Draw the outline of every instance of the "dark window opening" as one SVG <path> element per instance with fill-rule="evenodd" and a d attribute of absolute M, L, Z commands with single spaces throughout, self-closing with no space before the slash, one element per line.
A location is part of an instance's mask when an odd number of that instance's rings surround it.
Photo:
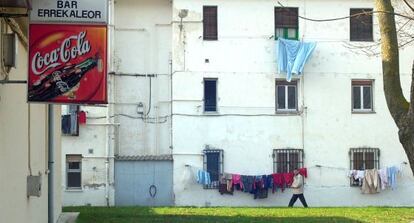
<path fill-rule="evenodd" d="M 350 169 L 353 170 L 363 170 L 374 169 L 378 169 L 380 168 L 379 161 L 380 152 L 378 148 L 352 148 L 349 153 L 350 157 Z M 358 181 L 353 178 L 351 178 L 351 186 L 358 186 L 360 185 L 359 181 Z"/>
<path fill-rule="evenodd" d="M 276 40 L 279 37 L 287 39 L 292 39 L 297 40 L 298 38 L 298 8 L 286 7 L 275 7 L 275 36 Z"/>
<path fill-rule="evenodd" d="M 218 38 L 218 27 L 217 10 L 217 6 L 203 6 L 203 39 L 206 40 L 217 40 Z"/>
<path fill-rule="evenodd" d="M 217 79 L 204 79 L 204 111 L 207 112 L 216 112 L 217 110 Z"/>
<path fill-rule="evenodd" d="M 218 188 L 219 186 L 219 182 L 220 178 L 223 174 L 224 169 L 223 166 L 223 150 L 217 149 L 206 149 L 203 151 L 204 155 L 204 170 L 205 170 L 210 173 L 210 178 L 211 182 L 209 185 L 205 185 L 204 187 L 205 189 L 209 189 Z"/>
<path fill-rule="evenodd" d="M 273 168 L 275 173 L 287 173 L 291 172 L 295 169 L 303 168 L 303 159 L 304 157 L 303 150 L 299 149 L 275 149 L 273 152 Z"/>
<path fill-rule="evenodd" d="M 373 41 L 373 21 L 372 14 L 373 10 L 371 9 L 350 9 L 350 40 L 353 41 Z"/>
<path fill-rule="evenodd" d="M 68 189 L 80 189 L 81 187 L 81 159 L 82 159 L 81 155 L 66 155 L 67 180 L 66 184 Z"/>

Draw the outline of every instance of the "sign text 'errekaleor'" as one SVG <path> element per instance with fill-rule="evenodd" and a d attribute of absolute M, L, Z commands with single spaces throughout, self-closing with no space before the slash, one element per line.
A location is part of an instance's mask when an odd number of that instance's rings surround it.
<path fill-rule="evenodd" d="M 31 22 L 48 22 L 91 23 L 100 23 L 107 24 L 107 16 L 108 0 L 41 0 L 32 1 L 32 9 L 30 17 Z"/>

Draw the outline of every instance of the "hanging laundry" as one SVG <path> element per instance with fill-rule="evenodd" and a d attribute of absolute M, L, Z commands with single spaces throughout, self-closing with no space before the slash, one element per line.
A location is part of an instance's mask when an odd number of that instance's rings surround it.
<path fill-rule="evenodd" d="M 228 188 L 227 180 L 225 175 L 224 174 L 221 178 L 220 176 L 219 192 L 221 195 L 226 194 L 234 195 L 233 194 L 233 192 L 232 187 Z"/>
<path fill-rule="evenodd" d="M 197 173 L 197 177 L 196 175 L 197 179 L 196 177 L 198 183 L 203 185 L 207 185 L 211 184 L 210 174 L 206 171 L 202 170 L 198 170 Z"/>
<path fill-rule="evenodd" d="M 266 174 L 261 176 L 256 176 L 255 179 L 254 195 L 254 199 L 263 199 L 268 197 L 268 190 L 266 186 L 265 186 L 267 178 Z"/>
<path fill-rule="evenodd" d="M 392 166 L 387 168 L 388 183 L 392 190 L 396 189 L 397 185 L 397 174 L 401 171 L 396 166 Z"/>
<path fill-rule="evenodd" d="M 243 190 L 243 184 L 241 180 L 241 175 L 237 174 L 232 174 L 232 185 L 233 187 L 238 189 L 239 190 Z"/>
<path fill-rule="evenodd" d="M 306 179 L 307 177 L 307 168 L 301 168 L 299 169 L 298 170 L 299 174 L 305 177 Z"/>
<path fill-rule="evenodd" d="M 254 176 L 248 176 L 242 175 L 241 178 L 241 180 L 243 184 L 243 192 L 247 192 L 248 193 L 253 192 L 254 186 L 254 178 L 255 180 Z"/>
<path fill-rule="evenodd" d="M 387 168 L 381 168 L 383 169 L 379 169 L 378 172 L 380 179 L 381 185 L 381 189 L 384 190 L 388 187 L 388 181 Z"/>
<path fill-rule="evenodd" d="M 286 186 L 286 187 L 290 187 L 292 185 L 294 178 L 294 173 L 283 173 L 284 182 Z"/>
<path fill-rule="evenodd" d="M 273 189 L 272 191 L 274 194 L 278 187 L 279 188 L 282 190 L 283 193 L 285 187 L 284 178 L 282 173 L 274 173 L 276 174 L 272 174 L 273 180 Z"/>
<path fill-rule="evenodd" d="M 224 176 L 226 183 L 227 191 L 229 192 L 234 190 L 233 187 L 232 178 L 232 174 L 226 173 L 225 172 Z"/>
<path fill-rule="evenodd" d="M 352 177 L 355 181 L 358 181 L 359 186 L 362 186 L 362 183 L 365 176 L 365 171 L 363 170 L 350 170 L 348 177 Z"/>
<path fill-rule="evenodd" d="M 71 134 L 71 115 L 62 115 L 61 123 L 62 133 L 65 134 Z"/>
<path fill-rule="evenodd" d="M 264 189 L 265 187 L 265 189 L 269 189 L 273 188 L 273 176 L 271 175 L 267 175 L 265 181 Z"/>
<path fill-rule="evenodd" d="M 371 169 L 373 170 L 365 170 L 365 175 L 363 179 L 362 189 L 361 187 L 362 194 L 363 193 L 368 194 L 372 194 L 379 193 L 380 191 L 380 181 L 378 173 L 379 172 L 375 169 Z"/>
<path fill-rule="evenodd" d="M 87 119 L 86 115 L 86 112 L 84 111 L 80 111 L 79 113 L 78 111 L 78 116 L 79 124 L 86 124 L 86 117 Z"/>
<path fill-rule="evenodd" d="M 298 75 L 302 74 L 305 63 L 306 63 L 316 46 L 316 43 L 312 42 L 305 42 L 293 40 L 289 40 L 281 38 L 278 38 L 278 64 L 279 72 L 286 72 L 287 74 L 286 80 L 289 82 L 291 81 L 292 74 L 296 74 Z"/>

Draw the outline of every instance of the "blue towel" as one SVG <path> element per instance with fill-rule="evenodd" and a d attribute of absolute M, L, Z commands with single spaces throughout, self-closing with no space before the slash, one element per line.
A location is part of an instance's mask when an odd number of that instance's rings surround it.
<path fill-rule="evenodd" d="M 197 183 L 204 185 L 209 185 L 211 183 L 210 174 L 206 171 L 202 170 L 198 170 L 197 173 Z"/>
<path fill-rule="evenodd" d="M 307 60 L 308 60 L 316 46 L 316 42 L 304 42 L 293 40 L 289 40 L 281 38 L 278 38 L 278 66 L 279 72 L 283 72 L 287 73 L 286 81 L 290 82 L 293 74 L 298 74 L 298 75 L 302 74 L 304 66 Z"/>

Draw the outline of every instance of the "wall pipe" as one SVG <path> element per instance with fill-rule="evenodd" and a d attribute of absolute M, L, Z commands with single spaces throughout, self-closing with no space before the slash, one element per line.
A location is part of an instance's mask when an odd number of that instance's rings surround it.
<path fill-rule="evenodd" d="M 54 136 L 55 128 L 54 116 L 55 116 L 54 110 L 54 106 L 50 103 L 48 106 L 48 171 L 49 169 L 48 178 L 48 223 L 54 223 L 54 174 L 55 176 L 54 169 L 54 162 L 55 158 L 54 156 L 55 144 L 55 140 Z"/>

